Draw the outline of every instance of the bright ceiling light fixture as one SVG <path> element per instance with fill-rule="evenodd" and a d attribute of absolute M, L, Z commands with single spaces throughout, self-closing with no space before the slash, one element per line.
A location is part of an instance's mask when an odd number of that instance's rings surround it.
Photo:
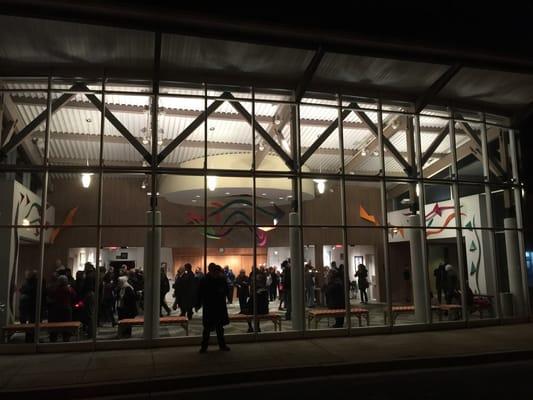
<path fill-rule="evenodd" d="M 143 180 L 143 181 L 141 185 L 141 189 L 144 189 L 142 190 L 146 189 L 147 186 L 146 181 L 147 180 Z"/>
<path fill-rule="evenodd" d="M 367 152 L 365 148 L 363 148 L 361 152 L 361 156 L 366 156 L 367 154 Z"/>
<path fill-rule="evenodd" d="M 91 183 L 93 173 L 82 173 L 81 176 L 82 187 L 86 189 L 89 188 Z"/>
<path fill-rule="evenodd" d="M 22 221 L 22 225 L 25 226 L 29 226 L 30 224 L 29 220 L 26 218 L 25 217 Z"/>
<path fill-rule="evenodd" d="M 316 187 L 319 194 L 323 194 L 325 191 L 327 179 L 315 179 L 313 180 L 316 184 Z"/>
<path fill-rule="evenodd" d="M 207 186 L 210 191 L 215 191 L 217 186 L 217 177 L 215 176 L 207 176 Z"/>

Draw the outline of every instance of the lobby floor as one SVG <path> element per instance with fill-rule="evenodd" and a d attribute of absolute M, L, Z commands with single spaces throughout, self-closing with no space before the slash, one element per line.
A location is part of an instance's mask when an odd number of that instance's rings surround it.
<path fill-rule="evenodd" d="M 124 393 L 125 388 L 134 389 L 138 393 L 173 387 L 193 387 L 201 382 L 211 384 L 230 382 L 234 379 L 276 379 L 276 375 L 287 377 L 297 374 L 312 376 L 316 374 L 326 375 L 334 370 L 338 373 L 360 371 L 385 371 L 392 368 L 420 368 L 435 367 L 459 360 L 463 363 L 470 359 L 508 353 L 530 357 L 533 353 L 533 324 L 519 324 L 467 329 L 354 337 L 328 338 L 231 344 L 231 352 L 219 352 L 217 346 L 212 346 L 207 354 L 198 354 L 198 346 L 193 346 L 89 352 L 0 356 L 0 398 L 9 398 L 20 395 L 25 391 L 39 391 L 41 398 L 57 396 L 57 389 L 70 391 L 68 398 L 89 397 L 104 394 Z M 136 385 L 122 385 L 136 380 Z"/>

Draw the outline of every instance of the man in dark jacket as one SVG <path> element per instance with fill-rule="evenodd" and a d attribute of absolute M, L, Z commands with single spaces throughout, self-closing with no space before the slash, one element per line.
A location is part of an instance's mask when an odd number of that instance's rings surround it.
<path fill-rule="evenodd" d="M 343 280 L 341 279 L 339 271 L 335 269 L 331 269 L 326 290 L 327 305 L 329 309 L 345 309 L 345 302 L 344 287 Z M 336 323 L 332 326 L 335 328 L 342 328 L 344 323 L 344 316 L 340 317 L 335 317 Z"/>
<path fill-rule="evenodd" d="M 283 286 L 284 300 L 286 311 L 286 320 L 291 320 L 291 307 L 292 309 L 291 302 L 291 267 L 289 262 L 290 261 L 286 260 L 281 263 L 282 271 L 282 282 Z"/>
<path fill-rule="evenodd" d="M 224 326 L 229 324 L 229 318 L 226 303 L 228 289 L 225 276 L 220 266 L 210 263 L 208 267 L 208 272 L 204 278 L 200 281 L 198 293 L 198 301 L 196 307 L 197 312 L 203 306 L 203 317 L 202 315 L 203 329 L 202 340 L 200 352 L 205 353 L 208 347 L 210 332 L 215 330 L 219 347 L 221 351 L 228 351 L 231 349 L 225 344 L 224 333 Z"/>
<path fill-rule="evenodd" d="M 446 297 L 446 290 L 447 274 L 445 269 L 446 263 L 443 262 L 442 261 L 434 271 L 435 283 L 436 284 L 437 298 L 440 305 L 442 301 L 442 297 L 443 293 Z"/>
<path fill-rule="evenodd" d="M 161 268 L 160 279 L 160 308 L 164 308 L 168 316 L 169 314 L 170 316 L 171 312 L 170 308 L 167 304 L 165 299 L 166 295 L 170 290 L 170 285 L 168 277 L 166 276 L 166 272 L 164 267 Z M 161 310 L 160 312 L 160 316 L 162 316 Z"/>

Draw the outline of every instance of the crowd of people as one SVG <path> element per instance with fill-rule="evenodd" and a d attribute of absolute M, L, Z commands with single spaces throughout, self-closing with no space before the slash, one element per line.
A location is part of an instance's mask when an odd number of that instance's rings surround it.
<path fill-rule="evenodd" d="M 86 338 L 94 338 L 94 324 L 99 327 L 109 324 L 114 328 L 117 324 L 117 319 L 134 318 L 142 313 L 144 306 L 144 277 L 142 269 L 130 268 L 125 264 L 120 267 L 100 268 L 98 282 L 95 266 L 89 262 L 73 278 L 72 271 L 57 260 L 54 273 L 47 280 L 43 280 L 41 319 L 54 322 L 80 321 Z M 252 268 L 249 274 L 242 268 L 236 277 L 229 266 L 217 270 L 223 281 L 225 304 L 232 304 L 235 296 L 238 301 L 239 314 L 269 314 L 270 303 L 278 301 L 277 311 L 285 311 L 285 320 L 291 320 L 291 261 L 287 259 L 281 263 L 281 268 L 260 266 Z M 160 277 L 160 316 L 171 314 L 171 310 L 179 310 L 179 315 L 192 320 L 195 310 L 201 302 L 201 286 L 207 275 L 198 267 L 194 269 L 190 262 L 178 268 L 172 287 L 167 275 L 167 264 L 162 262 Z M 311 308 L 318 305 L 336 309 L 345 307 L 344 268 L 342 264 L 337 267 L 335 262 L 319 271 L 308 261 L 304 267 L 304 284 L 306 306 Z M 38 277 L 36 271 L 26 271 L 24 281 L 19 290 L 19 314 L 21 323 L 33 323 L 36 319 Z M 362 302 L 367 302 L 365 283 L 367 279 L 366 267 L 360 265 L 356 274 Z M 57 341 L 60 334 L 63 341 L 70 341 L 70 332 L 49 332 L 51 342 Z M 131 327 L 121 327 L 120 337 L 131 337 Z M 248 323 L 248 332 L 260 331 L 260 325 L 257 320 L 254 324 Z M 167 294 L 172 290 L 174 299 L 170 308 L 167 302 Z M 342 327 L 344 318 L 338 318 L 334 327 Z M 32 341 L 33 335 L 28 333 L 25 340 Z"/>

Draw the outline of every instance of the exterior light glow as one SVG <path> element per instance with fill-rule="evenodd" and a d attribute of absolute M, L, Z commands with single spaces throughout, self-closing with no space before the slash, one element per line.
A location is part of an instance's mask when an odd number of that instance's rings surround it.
<path fill-rule="evenodd" d="M 215 191 L 217 186 L 217 177 L 215 176 L 207 176 L 207 186 L 210 191 Z"/>

